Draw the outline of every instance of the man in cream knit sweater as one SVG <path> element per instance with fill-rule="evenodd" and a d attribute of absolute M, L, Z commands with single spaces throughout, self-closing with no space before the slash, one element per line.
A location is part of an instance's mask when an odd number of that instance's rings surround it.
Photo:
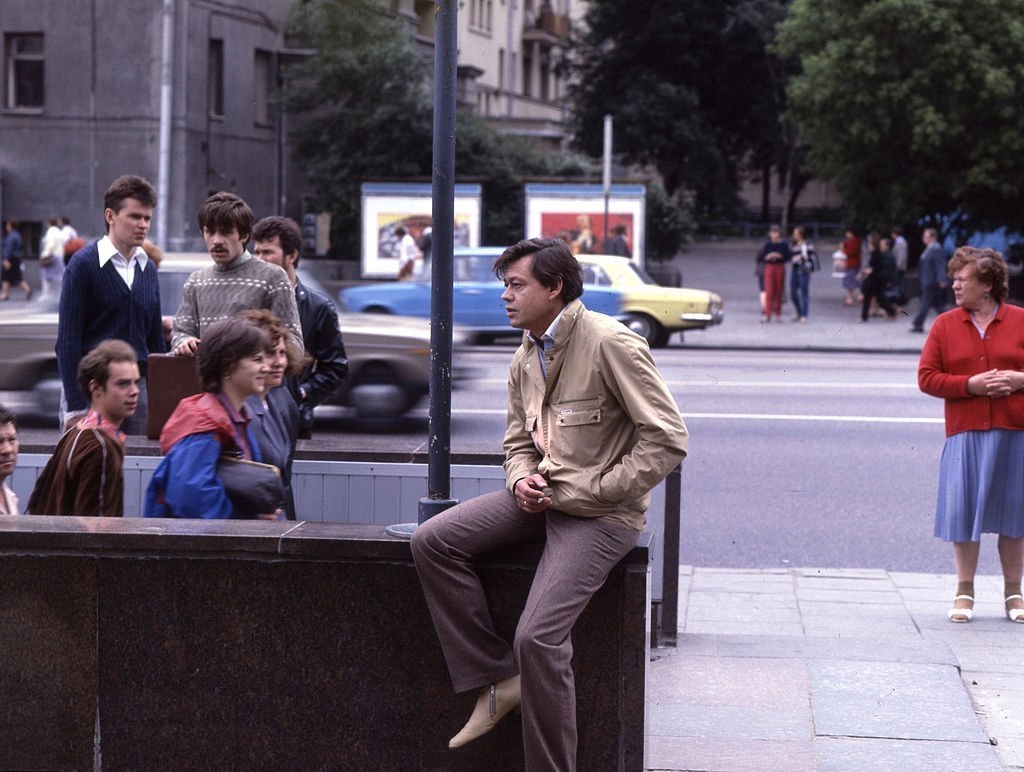
<path fill-rule="evenodd" d="M 267 309 L 280 319 L 302 350 L 303 340 L 294 292 L 285 270 L 255 258 L 244 248 L 251 235 L 255 217 L 246 202 L 232 193 L 218 192 L 205 201 L 198 212 L 198 223 L 214 265 L 193 272 L 183 286 L 181 303 L 173 321 L 171 344 L 172 352 L 177 355 L 194 356 L 205 328 L 214 322 L 234 317 L 243 310 Z"/>

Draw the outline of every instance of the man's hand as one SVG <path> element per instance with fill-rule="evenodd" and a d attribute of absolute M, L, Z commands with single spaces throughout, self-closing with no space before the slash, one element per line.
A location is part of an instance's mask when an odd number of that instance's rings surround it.
<path fill-rule="evenodd" d="M 188 337 L 170 352 L 177 356 L 195 357 L 200 341 L 200 339 L 193 337 Z"/>
<path fill-rule="evenodd" d="M 551 506 L 551 490 L 546 479 L 541 475 L 536 473 L 518 481 L 515 486 L 514 492 L 521 510 L 528 512 L 542 512 Z"/>

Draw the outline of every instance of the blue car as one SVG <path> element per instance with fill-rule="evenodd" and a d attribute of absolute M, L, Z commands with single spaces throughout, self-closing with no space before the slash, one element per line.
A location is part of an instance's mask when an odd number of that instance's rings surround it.
<path fill-rule="evenodd" d="M 465 328 L 475 343 L 488 343 L 501 336 L 522 336 L 521 330 L 510 327 L 501 297 L 504 287 L 493 272 L 493 264 L 504 251 L 502 247 L 456 248 L 454 255 L 453 310 L 454 323 Z M 420 274 L 411 281 L 377 283 L 343 289 L 339 294 L 342 311 L 391 314 L 429 318 L 431 302 L 430 261 L 424 264 Z M 587 308 L 624 320 L 622 291 L 613 288 L 587 285 L 581 299 Z"/>

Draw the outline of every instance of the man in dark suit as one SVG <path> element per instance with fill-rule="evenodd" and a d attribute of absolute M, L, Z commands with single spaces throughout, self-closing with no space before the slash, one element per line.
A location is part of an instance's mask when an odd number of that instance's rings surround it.
<path fill-rule="evenodd" d="M 923 325 L 930 309 L 934 308 L 937 314 L 943 313 L 947 307 L 945 298 L 947 284 L 945 252 L 938 240 L 937 231 L 933 228 L 928 228 L 923 231 L 922 240 L 926 247 L 921 256 L 919 269 L 920 279 L 920 304 L 918 312 L 912 323 L 911 332 L 924 332 Z"/>

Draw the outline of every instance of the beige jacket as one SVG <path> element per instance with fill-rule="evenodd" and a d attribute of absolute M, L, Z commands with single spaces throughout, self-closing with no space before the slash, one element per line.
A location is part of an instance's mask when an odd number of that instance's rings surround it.
<path fill-rule="evenodd" d="M 688 434 L 679 410 L 654 362 L 646 342 L 613 318 L 587 310 L 579 299 L 568 304 L 556 328 L 554 345 L 545 350 L 547 376 L 544 380 L 535 344 L 526 334 L 510 365 L 508 422 L 504 441 L 506 482 L 511 492 L 519 480 L 539 471 L 552 487 L 553 509 L 575 517 L 608 517 L 638 530 L 643 529 L 650 492 L 686 455 Z"/>

